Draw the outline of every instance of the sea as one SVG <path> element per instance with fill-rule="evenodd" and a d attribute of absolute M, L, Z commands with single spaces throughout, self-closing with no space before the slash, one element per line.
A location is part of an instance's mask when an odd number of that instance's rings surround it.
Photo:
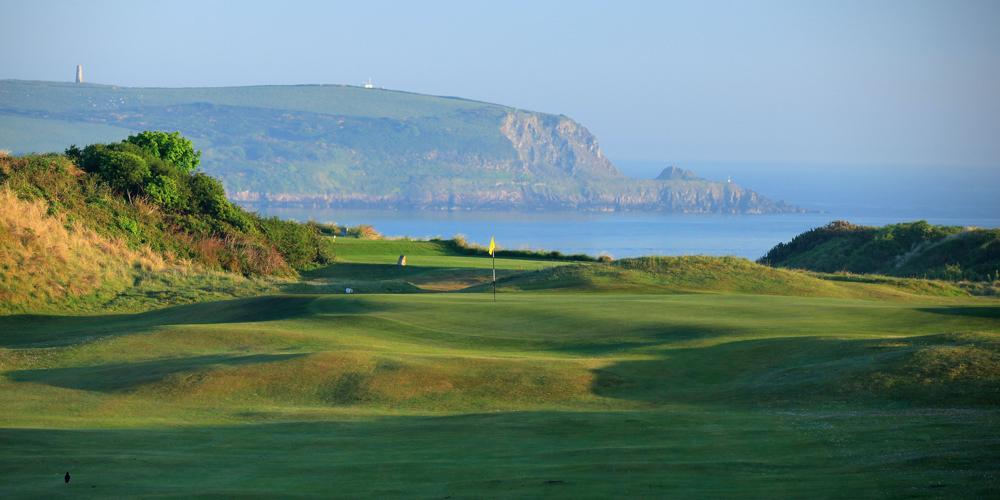
<path fill-rule="evenodd" d="M 1000 227 L 1000 177 L 1000 168 L 974 167 L 894 167 L 868 166 L 799 168 L 789 165 L 710 164 L 677 165 L 710 179 L 733 178 L 735 182 L 774 199 L 780 199 L 808 209 L 811 213 L 771 215 L 694 215 L 639 212 L 608 213 L 600 212 L 536 212 L 373 210 L 285 207 L 249 207 L 265 215 L 298 220 L 354 225 L 370 224 L 387 237 L 429 238 L 462 235 L 472 242 L 486 244 L 493 235 L 501 248 L 557 250 L 569 254 L 609 255 L 616 258 L 646 255 L 728 255 L 757 259 L 778 243 L 788 241 L 796 235 L 839 219 L 870 226 L 922 220 L 935 224 L 992 228 Z M 619 169 L 634 177 L 654 177 L 665 164 L 661 162 L 619 162 Z"/>

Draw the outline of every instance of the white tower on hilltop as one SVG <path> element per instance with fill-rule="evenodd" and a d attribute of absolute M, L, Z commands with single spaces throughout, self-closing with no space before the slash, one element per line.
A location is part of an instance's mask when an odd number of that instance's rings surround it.
<path fill-rule="evenodd" d="M 83 81 L 83 70 L 82 65 L 76 65 L 76 70 L 75 83 L 79 84 L 84 82 Z"/>

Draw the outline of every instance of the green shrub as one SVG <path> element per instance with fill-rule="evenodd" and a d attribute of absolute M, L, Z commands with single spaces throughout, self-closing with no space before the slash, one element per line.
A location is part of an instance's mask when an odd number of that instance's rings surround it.
<path fill-rule="evenodd" d="M 139 224 L 137 221 L 125 215 L 119 215 L 115 217 L 116 225 L 128 235 L 131 237 L 136 237 L 140 235 L 141 231 Z"/>
<path fill-rule="evenodd" d="M 146 185 L 146 192 L 154 202 L 163 207 L 171 209 L 183 207 L 180 189 L 178 183 L 173 178 L 161 175 L 157 175 L 151 182 Z"/>
<path fill-rule="evenodd" d="M 187 173 L 193 172 L 199 165 L 201 152 L 196 150 L 191 141 L 181 136 L 179 132 L 143 131 L 138 134 L 129 136 L 124 142 L 135 145 L 147 151 L 154 156 L 173 165 Z"/>
<path fill-rule="evenodd" d="M 289 264 L 299 268 L 313 264 L 324 264 L 332 262 L 333 256 L 330 244 L 314 227 L 272 217 L 259 220 L 259 226 L 263 235 L 275 245 L 277 249 Z"/>
<path fill-rule="evenodd" d="M 130 152 L 108 150 L 102 153 L 99 158 L 100 164 L 99 174 L 103 177 L 105 181 L 115 189 L 127 193 L 135 193 L 141 191 L 150 175 L 150 171 L 148 165 L 142 157 Z"/>

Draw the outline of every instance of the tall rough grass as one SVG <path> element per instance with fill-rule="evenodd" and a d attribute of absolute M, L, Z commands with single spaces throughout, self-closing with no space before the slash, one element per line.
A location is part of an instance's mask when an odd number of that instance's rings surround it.
<path fill-rule="evenodd" d="M 124 241 L 104 237 L 76 222 L 69 222 L 62 216 L 49 215 L 49 209 L 46 203 L 36 200 L 21 200 L 8 188 L 0 188 L 0 256 L 0 310 L 17 311 L 58 303 L 73 298 L 95 293 L 102 289 L 121 289 L 128 285 L 135 271 L 159 272 L 168 266 L 164 258 L 146 247 L 139 249 L 130 248 Z"/>
<path fill-rule="evenodd" d="M 0 186 L 0 314 L 27 312 L 78 310 L 140 310 L 167 305 L 260 294 L 274 289 L 276 280 L 268 278 L 246 278 L 236 274 L 211 270 L 201 263 L 180 259 L 167 253 L 162 254 L 147 246 L 134 247 L 125 240 L 99 234 L 78 220 L 70 221 L 65 213 L 53 214 L 45 201 L 20 199 L 12 190 Z M 218 245 L 223 255 L 231 255 L 233 243 L 220 240 L 202 240 L 207 245 Z M 261 259 L 272 259 L 271 266 L 279 257 L 272 251 L 259 254 Z"/>
<path fill-rule="evenodd" d="M 64 155 L 48 154 L 6 158 L 0 158 L 0 185 L 22 198 L 44 202 L 49 215 L 59 215 L 113 241 L 122 240 L 132 249 L 148 248 L 170 260 L 179 258 L 190 260 L 209 270 L 224 270 L 248 276 L 294 276 L 297 269 L 304 269 L 327 263 L 333 259 L 328 242 L 315 227 L 240 212 L 250 226 L 237 228 L 213 215 L 191 207 L 181 209 L 161 206 L 142 195 L 123 195 L 94 175 L 80 170 Z"/>

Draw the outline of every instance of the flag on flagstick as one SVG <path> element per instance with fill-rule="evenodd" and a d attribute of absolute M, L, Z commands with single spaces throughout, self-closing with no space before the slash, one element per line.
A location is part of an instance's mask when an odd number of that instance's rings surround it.
<path fill-rule="evenodd" d="M 494 237 L 491 235 L 488 251 L 492 259 L 492 266 L 493 288 L 493 301 L 496 302 L 496 283 L 495 260 L 495 250 L 496 246 Z"/>

